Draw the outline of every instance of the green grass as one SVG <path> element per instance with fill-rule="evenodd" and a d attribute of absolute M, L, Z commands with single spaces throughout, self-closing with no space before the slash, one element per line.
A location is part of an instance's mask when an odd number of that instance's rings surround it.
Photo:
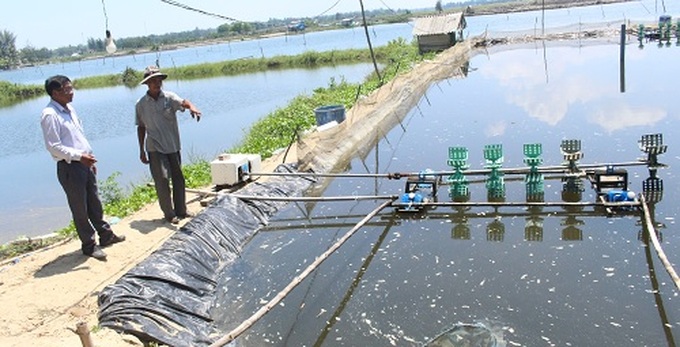
<path fill-rule="evenodd" d="M 44 95 L 45 91 L 43 86 L 25 86 L 4 81 L 0 81 L 0 107 L 10 106 L 22 101 Z"/>
<path fill-rule="evenodd" d="M 222 76 L 230 76 L 265 71 L 299 68 L 311 69 L 320 67 L 371 62 L 370 50 L 366 49 L 348 49 L 350 50 L 320 52 L 309 51 L 293 56 L 277 56 L 269 58 L 255 58 L 243 59 L 178 67 L 164 67 L 163 71 L 176 80 L 188 80 L 208 78 Z M 127 66 L 121 73 L 80 78 L 73 81 L 74 87 L 78 89 L 89 89 L 110 87 L 124 85 L 132 88 L 138 86 L 143 77 L 143 71 L 138 71 Z M 37 85 L 24 85 L 0 82 L 0 106 L 10 106 L 45 94 L 44 87 Z M 376 59 L 382 63 L 386 63 L 391 58 L 388 45 L 375 49 Z"/>

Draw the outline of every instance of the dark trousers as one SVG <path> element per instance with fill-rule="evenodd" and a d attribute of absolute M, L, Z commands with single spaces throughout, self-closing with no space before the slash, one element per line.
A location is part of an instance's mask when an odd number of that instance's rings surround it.
<path fill-rule="evenodd" d="M 181 156 L 180 152 L 166 154 L 158 152 L 148 152 L 151 175 L 153 179 L 160 206 L 165 218 L 168 220 L 175 216 L 185 216 L 187 212 L 185 188 L 185 179 L 181 167 Z M 171 197 L 170 182 L 172 180 L 172 195 Z"/>
<path fill-rule="evenodd" d="M 92 252 L 96 244 L 95 239 L 95 233 L 99 234 L 99 241 L 107 240 L 114 236 L 109 224 L 103 220 L 103 210 L 101 202 L 99 198 L 96 177 L 93 171 L 88 167 L 78 162 L 68 163 L 60 160 L 57 164 L 57 173 L 58 179 L 66 194 L 68 203 L 77 232 L 81 242 L 81 248 L 84 253 L 88 254 Z"/>

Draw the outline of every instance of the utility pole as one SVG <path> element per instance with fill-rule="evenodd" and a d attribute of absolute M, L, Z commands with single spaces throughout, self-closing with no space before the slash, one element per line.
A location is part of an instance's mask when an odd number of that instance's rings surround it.
<path fill-rule="evenodd" d="M 366 19 L 363 2 L 362 0 L 359 0 L 361 8 L 361 10 L 363 21 L 363 25 L 368 44 L 372 59 L 375 71 L 377 76 L 378 76 L 379 82 L 379 86 L 381 86 L 383 81 L 379 71 L 370 39 L 369 33 L 368 32 Z"/>

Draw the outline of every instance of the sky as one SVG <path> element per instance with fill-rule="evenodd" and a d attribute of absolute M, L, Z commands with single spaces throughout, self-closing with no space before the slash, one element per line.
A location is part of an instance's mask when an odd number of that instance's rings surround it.
<path fill-rule="evenodd" d="M 72 0 L 62 1 L 40 0 L 3 1 L 3 9 L 0 13 L 0 31 L 7 30 L 16 36 L 16 49 L 27 47 L 52 49 L 71 45 L 86 44 L 88 38 L 104 38 L 107 27 L 111 31 L 114 41 L 118 37 L 132 37 L 200 29 L 216 28 L 228 21 L 222 19 L 174 6 L 160 0 Z M 247 22 L 258 21 L 264 22 L 271 18 L 313 17 L 323 13 L 330 14 L 360 11 L 360 0 L 247 0 L 243 1 L 229 0 L 175 0 L 170 2 L 178 3 L 207 12 Z M 437 0 L 363 0 L 365 9 L 407 9 L 434 8 Z M 445 4 L 451 1 L 441 1 Z"/>

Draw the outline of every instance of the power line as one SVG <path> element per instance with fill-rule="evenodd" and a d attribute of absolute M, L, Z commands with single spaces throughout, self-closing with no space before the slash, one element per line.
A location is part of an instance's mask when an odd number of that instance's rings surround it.
<path fill-rule="evenodd" d="M 322 16 L 337 6 L 341 0 L 337 0 L 332 6 L 323 12 L 321 13 L 314 17 L 320 17 Z"/>
<path fill-rule="evenodd" d="M 379 1 L 390 11 L 394 13 L 397 13 L 397 11 L 396 11 L 389 6 L 382 0 Z"/>
<path fill-rule="evenodd" d="M 236 22 L 242 22 L 234 18 L 222 15 L 215 13 L 209 12 L 189 6 L 178 2 L 173 0 L 161 0 L 161 2 L 188 10 L 192 11 L 206 15 L 211 16 L 218 18 Z"/>
<path fill-rule="evenodd" d="M 102 0 L 103 13 L 105 18 L 105 28 L 108 32 L 108 16 L 107 14 L 104 0 Z"/>

